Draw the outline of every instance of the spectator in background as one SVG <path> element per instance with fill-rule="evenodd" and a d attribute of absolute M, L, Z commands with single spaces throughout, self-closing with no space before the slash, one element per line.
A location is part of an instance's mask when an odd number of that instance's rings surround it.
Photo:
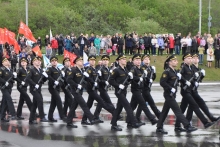
<path fill-rule="evenodd" d="M 37 42 L 38 47 L 39 45 L 40 51 L 42 48 L 42 44 L 41 37 L 38 37 Z"/>
<path fill-rule="evenodd" d="M 100 55 L 100 48 L 101 38 L 100 40 L 99 35 L 96 35 L 96 38 L 94 40 L 94 45 L 96 49 L 96 55 Z"/>
<path fill-rule="evenodd" d="M 214 39 L 212 38 L 211 34 L 208 34 L 207 42 L 208 44 L 208 49 L 209 47 L 213 48 Z"/>
<path fill-rule="evenodd" d="M 187 36 L 186 40 L 187 44 L 187 48 L 186 52 L 187 52 L 191 53 L 192 41 L 191 37 L 189 36 Z"/>
<path fill-rule="evenodd" d="M 102 56 L 103 53 L 104 48 L 105 49 L 106 42 L 105 44 L 106 38 L 106 37 L 101 35 L 101 39 L 100 48 L 100 54 L 96 55 L 99 56 L 101 54 Z"/>
<path fill-rule="evenodd" d="M 48 35 L 47 34 L 44 41 L 45 43 L 45 49 L 50 42 L 50 39 Z"/>
<path fill-rule="evenodd" d="M 51 58 L 52 52 L 52 48 L 49 42 L 46 47 L 46 56 L 49 60 Z"/>
<path fill-rule="evenodd" d="M 28 54 L 27 57 L 28 64 L 27 65 L 29 68 L 31 65 L 31 61 L 32 59 L 30 54 Z"/>
<path fill-rule="evenodd" d="M 129 57 L 129 61 L 127 62 L 126 67 L 128 70 L 129 72 L 131 69 L 134 65 L 132 61 L 132 57 Z"/>
<path fill-rule="evenodd" d="M 13 50 L 11 53 L 10 59 L 11 63 L 11 69 L 14 71 L 12 72 L 16 72 L 16 65 L 18 62 L 17 56 Z"/>
<path fill-rule="evenodd" d="M 94 45 L 94 41 L 96 37 L 95 38 L 94 33 L 92 33 L 90 38 L 88 39 L 91 45 L 92 42 Z M 90 47 L 89 45 L 88 47 Z"/>
<path fill-rule="evenodd" d="M 63 36 L 61 34 L 58 39 L 58 55 L 62 55 L 63 54 L 64 40 Z"/>
<path fill-rule="evenodd" d="M 162 55 L 161 56 L 163 55 L 164 45 L 164 41 L 161 35 L 160 35 L 157 40 L 159 48 L 158 46 L 158 55 Z"/>
<path fill-rule="evenodd" d="M 220 68 L 220 50 L 218 45 L 217 44 L 215 51 L 214 50 L 215 60 L 215 68 Z"/>
<path fill-rule="evenodd" d="M 180 42 L 181 42 L 182 48 L 182 55 L 184 55 L 186 53 L 187 45 L 186 39 L 184 35 L 183 37 Z"/>
<path fill-rule="evenodd" d="M 74 54 L 77 54 L 75 55 L 80 56 L 80 49 L 78 43 L 76 43 L 74 48 L 73 49 Z M 86 47 L 87 47 L 87 46 L 86 45 Z"/>
<path fill-rule="evenodd" d="M 93 55 L 96 56 L 96 49 L 93 45 L 93 43 L 91 43 L 91 45 L 88 50 L 89 50 L 89 56 Z"/>
<path fill-rule="evenodd" d="M 112 45 L 112 53 L 114 56 L 117 49 L 117 45 L 118 41 L 115 35 L 113 35 L 111 39 Z"/>
<path fill-rule="evenodd" d="M 164 50 L 166 54 L 169 54 L 169 39 L 167 35 L 165 35 L 164 40 Z"/>
<path fill-rule="evenodd" d="M 176 55 L 180 55 L 180 47 L 179 49 L 180 45 L 181 41 L 180 43 L 181 39 L 179 35 L 180 34 L 176 34 L 174 41 L 175 45 L 175 53 Z"/>
<path fill-rule="evenodd" d="M 72 43 L 70 39 L 70 35 L 69 37 L 68 35 L 65 41 L 65 49 L 70 52 L 72 52 Z"/>
<path fill-rule="evenodd" d="M 87 40 L 84 36 L 82 32 L 81 34 L 78 38 L 77 40 L 80 47 L 80 56 L 83 56 L 83 51 L 86 44 Z"/>
<path fill-rule="evenodd" d="M 149 33 L 149 37 L 147 33 L 146 32 L 143 38 L 144 40 L 144 47 L 145 45 L 144 54 L 150 54 L 151 53 L 150 49 L 151 45 L 151 36 Z"/>
<path fill-rule="evenodd" d="M 22 49 L 23 49 L 27 47 L 26 45 L 26 41 L 24 37 L 22 37 L 20 41 L 21 50 Z"/>
<path fill-rule="evenodd" d="M 174 46 L 174 39 L 172 35 L 170 33 L 169 38 L 169 53 L 172 54 L 173 54 Z"/>
<path fill-rule="evenodd" d="M 202 37 L 200 41 L 200 46 L 204 47 L 205 49 L 206 42 L 204 37 Z"/>
<path fill-rule="evenodd" d="M 132 51 L 133 53 L 132 48 L 132 40 L 131 35 L 128 35 L 126 39 L 126 43 L 125 54 L 127 54 L 130 55 L 128 54 L 132 55 Z"/>
<path fill-rule="evenodd" d="M 218 41 L 219 39 L 217 34 L 215 34 L 213 47 L 215 48 L 213 49 L 216 49 L 218 44 Z"/>
<path fill-rule="evenodd" d="M 33 41 L 29 40 L 26 41 L 26 46 L 29 47 L 31 47 L 32 49 L 33 45 Z"/>
<path fill-rule="evenodd" d="M 205 47 L 201 45 L 200 45 L 198 49 L 199 55 L 199 64 L 203 65 L 201 64 L 203 64 L 204 55 Z"/>
<path fill-rule="evenodd" d="M 51 41 L 52 52 L 52 56 L 56 56 L 58 48 L 58 42 L 56 38 L 54 36 Z"/>
<path fill-rule="evenodd" d="M 142 50 L 146 49 L 145 48 L 144 44 L 144 40 L 141 34 L 138 41 L 139 43 L 138 53 L 141 54 L 142 54 Z"/>
<path fill-rule="evenodd" d="M 153 56 L 156 56 L 156 47 L 158 44 L 157 40 L 154 34 L 153 37 L 151 41 L 152 47 L 151 46 L 152 51 L 151 52 Z"/>
<path fill-rule="evenodd" d="M 23 57 L 27 58 L 25 57 L 27 57 L 26 50 L 24 49 L 22 49 L 19 55 L 19 59 Z"/>
<path fill-rule="evenodd" d="M 207 67 L 209 67 L 209 69 L 212 65 L 212 61 L 214 61 L 214 52 L 211 46 L 211 44 L 207 50 Z"/>
<path fill-rule="evenodd" d="M 122 34 L 119 34 L 118 43 L 118 55 L 123 54 L 124 38 L 123 40 Z"/>
<path fill-rule="evenodd" d="M 195 35 L 192 40 L 192 45 L 191 52 L 193 53 L 197 53 L 198 51 L 197 43 L 197 39 Z"/>

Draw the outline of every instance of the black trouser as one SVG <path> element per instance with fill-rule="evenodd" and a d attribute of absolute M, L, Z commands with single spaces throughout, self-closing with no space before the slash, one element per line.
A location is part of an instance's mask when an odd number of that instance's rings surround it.
<path fill-rule="evenodd" d="M 148 103 L 153 111 L 154 113 L 157 117 L 159 120 L 160 114 L 161 112 L 159 110 L 155 104 L 155 103 L 150 93 L 150 90 L 144 89 L 142 91 L 142 95 L 145 101 L 148 102 Z M 138 107 L 137 111 L 136 112 L 136 118 L 139 119 L 140 119 L 141 111 L 142 111 L 141 107 Z"/>
<path fill-rule="evenodd" d="M 112 114 L 113 114 L 114 110 L 115 110 L 114 106 L 113 106 L 110 104 L 105 103 L 103 99 L 98 95 L 96 90 L 92 91 L 88 90 L 90 91 L 87 90 L 87 91 L 89 95 L 87 103 L 87 105 L 90 109 L 91 108 L 94 101 L 95 100 L 99 103 L 101 107 L 102 107 Z M 86 115 L 83 115 L 82 121 L 88 120 L 87 119 Z"/>
<path fill-rule="evenodd" d="M 137 106 L 138 105 L 139 105 L 138 108 L 139 106 L 141 110 L 142 109 L 149 120 L 152 121 L 155 119 L 154 115 L 150 112 L 143 97 L 141 93 L 141 90 L 132 90 L 132 96 L 130 104 L 133 111 L 134 110 L 135 110 Z M 137 119 L 137 116 L 136 117 Z"/>
<path fill-rule="evenodd" d="M 24 102 L 25 101 L 29 110 L 30 111 L 31 111 L 32 103 L 30 98 L 28 94 L 27 93 L 27 87 L 26 86 L 22 86 L 21 89 L 18 85 L 17 87 L 18 91 L 20 92 L 20 96 L 18 105 L 17 110 L 17 115 L 18 117 L 22 115 L 22 109 Z"/>
<path fill-rule="evenodd" d="M 39 89 L 35 91 L 32 90 L 30 91 L 33 96 L 33 101 L 31 109 L 29 121 L 33 121 L 35 118 L 36 108 L 38 108 L 40 119 L 43 119 L 44 117 L 44 113 L 43 102 L 43 98 L 41 93 L 41 89 Z"/>
<path fill-rule="evenodd" d="M 157 124 L 157 128 L 163 128 L 163 124 L 167 116 L 170 109 L 171 108 L 174 113 L 176 117 L 184 126 L 185 127 L 189 126 L 190 124 L 188 120 L 186 119 L 181 110 L 175 98 L 170 96 L 170 95 L 167 91 L 167 94 L 164 94 L 165 101 L 163 106 L 162 111 L 161 113 Z"/>
<path fill-rule="evenodd" d="M 123 54 L 123 45 L 118 45 L 118 55 L 121 54 Z"/>
<path fill-rule="evenodd" d="M 201 121 L 204 124 L 206 124 L 208 121 L 200 110 L 199 107 L 194 98 L 193 98 L 191 93 L 181 90 L 181 94 L 183 97 L 181 103 L 180 108 L 183 114 L 185 113 L 183 112 L 185 112 L 188 105 L 189 103 L 189 105 L 193 110 L 197 116 Z M 178 127 L 180 127 L 180 122 L 177 118 L 175 126 Z"/>
<path fill-rule="evenodd" d="M 11 68 L 13 72 L 16 72 L 16 64 L 11 64 Z"/>
<path fill-rule="evenodd" d="M 13 116 L 15 116 L 15 110 L 11 95 L 12 89 L 10 88 L 5 88 L 0 91 L 2 91 L 2 95 L 1 110 L 1 119 L 4 119 L 6 114 L 7 109 L 9 109 L 10 114 Z"/>
<path fill-rule="evenodd" d="M 99 89 L 100 95 L 100 96 L 104 101 L 106 103 L 111 106 L 115 108 L 111 101 L 111 100 L 106 90 L 102 89 Z M 99 118 L 99 115 L 101 111 L 102 107 L 100 103 L 98 103 L 94 113 L 95 118 Z"/>
<path fill-rule="evenodd" d="M 163 50 L 165 49 L 160 49 L 159 47 L 158 51 L 158 55 L 162 55 L 161 56 L 163 55 Z"/>
<path fill-rule="evenodd" d="M 50 94 L 51 92 L 51 99 L 49 111 L 48 115 L 48 119 L 53 119 L 53 114 L 56 107 L 57 107 L 59 114 L 59 115 L 62 120 L 64 116 L 63 115 L 63 110 L 61 98 L 59 93 L 58 89 L 55 88 L 55 90 L 52 86 L 52 89 L 50 85 L 49 90 Z"/>
<path fill-rule="evenodd" d="M 75 112 L 77 102 L 78 103 L 86 116 L 91 122 L 94 118 L 93 114 L 90 112 L 89 108 L 86 103 L 83 97 L 82 96 L 82 92 L 76 93 L 75 90 L 72 90 L 71 93 L 73 94 L 74 98 L 72 101 L 71 107 L 67 117 L 67 123 L 72 123 L 72 119 L 73 119 Z"/>
<path fill-rule="evenodd" d="M 64 102 L 63 113 L 65 117 L 67 114 L 68 107 L 69 107 L 69 111 L 70 110 L 73 98 L 73 95 L 72 97 L 70 90 L 69 92 L 69 88 L 68 90 L 64 88 L 62 88 L 65 95 L 65 101 Z M 78 102 L 76 106 L 77 108 L 78 104 Z"/>
<path fill-rule="evenodd" d="M 62 55 L 63 53 L 63 46 L 59 46 L 58 49 L 58 55 Z"/>
<path fill-rule="evenodd" d="M 126 97 L 126 91 L 124 90 L 119 94 L 115 93 L 115 94 L 118 99 L 117 106 L 114 112 L 111 122 L 112 125 L 115 126 L 117 125 L 117 120 L 123 108 L 124 108 L 127 114 L 127 121 L 131 123 L 131 124 L 135 124 L 137 121 L 134 115 L 133 114 L 132 108 L 131 107 Z"/>
<path fill-rule="evenodd" d="M 182 47 L 182 54 L 183 56 L 186 52 L 187 47 Z"/>
<path fill-rule="evenodd" d="M 215 59 L 215 68 L 220 68 L 220 59 Z"/>
<path fill-rule="evenodd" d="M 148 54 L 148 51 L 150 55 L 150 47 L 146 47 L 145 45 L 144 53 L 145 55 Z"/>
<path fill-rule="evenodd" d="M 193 91 L 192 94 L 193 97 L 196 102 L 201 109 L 211 121 L 214 121 L 215 118 L 213 116 L 209 111 L 209 109 L 206 104 L 204 100 L 202 99 L 198 93 L 197 89 L 196 91 Z M 187 111 L 187 115 L 186 116 L 187 120 L 191 121 L 192 120 L 193 112 L 193 108 L 190 106 L 189 106 Z"/>

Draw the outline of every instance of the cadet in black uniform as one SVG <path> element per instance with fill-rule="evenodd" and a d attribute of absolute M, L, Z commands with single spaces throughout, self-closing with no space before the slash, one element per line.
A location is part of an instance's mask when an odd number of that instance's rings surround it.
<path fill-rule="evenodd" d="M 131 107 L 126 97 L 127 92 L 127 88 L 129 84 L 129 80 L 132 79 L 133 79 L 133 75 L 130 71 L 128 74 L 128 70 L 126 68 L 126 56 L 122 55 L 119 55 L 117 59 L 119 63 L 119 66 L 115 69 L 113 71 L 110 78 L 109 82 L 115 89 L 115 94 L 118 99 L 117 106 L 117 107 L 113 115 L 111 123 L 112 125 L 110 130 L 121 131 L 123 130 L 117 126 L 117 120 L 119 117 L 119 115 L 124 107 L 125 110 L 127 114 L 127 119 L 128 121 L 131 125 L 131 127 L 136 128 L 140 127 L 142 124 L 137 123 L 137 121 L 134 115 Z M 122 92 L 118 93 L 120 89 L 120 91 Z M 129 126 L 130 128 L 130 125 Z"/>
<path fill-rule="evenodd" d="M 194 86 L 192 91 L 192 95 L 196 102 L 199 106 L 200 108 L 212 122 L 218 121 L 220 118 L 220 117 L 215 117 L 210 113 L 209 109 L 206 104 L 204 100 L 202 99 L 197 90 L 199 85 L 199 82 L 202 82 L 202 80 L 205 76 L 205 71 L 204 69 L 200 69 L 198 66 L 199 60 L 199 55 L 197 54 L 193 54 L 192 57 L 192 62 L 193 64 L 191 66 L 194 73 L 197 72 L 199 73 L 199 77 L 201 78 L 197 79 L 193 79 L 195 80 L 195 86 Z M 189 106 L 187 112 L 186 118 L 190 121 L 191 121 L 193 113 L 193 109 Z"/>
<path fill-rule="evenodd" d="M 100 71 L 101 71 L 101 76 L 99 76 L 99 84 L 98 82 L 99 87 L 98 89 L 100 93 L 100 97 L 106 102 L 104 103 L 107 103 L 113 107 L 115 108 L 111 101 L 111 100 L 107 92 L 108 86 L 109 86 L 109 82 L 108 82 L 111 75 L 111 70 L 108 66 L 110 58 L 108 55 L 103 55 L 101 58 L 103 67 L 102 67 Z M 100 120 L 99 115 L 101 111 L 102 108 L 100 104 L 98 102 L 98 104 L 94 113 L 95 118 L 98 119 L 99 119 L 101 123 L 103 121 L 101 120 Z"/>
<path fill-rule="evenodd" d="M 207 128 L 214 124 L 213 122 L 208 122 L 208 121 L 203 114 L 199 108 L 199 107 L 192 95 L 192 89 L 195 84 L 195 82 L 194 77 L 196 80 L 199 76 L 198 72 L 195 72 L 192 70 L 191 63 L 192 58 L 190 53 L 186 53 L 182 58 L 184 62 L 182 68 L 181 72 L 182 76 L 181 81 L 181 94 L 183 98 L 182 99 L 181 103 L 180 108 L 183 114 L 184 114 L 185 111 L 188 105 L 191 107 L 197 116 L 201 121 L 204 125 L 205 128 Z M 185 131 L 185 130 L 181 128 L 180 122 L 177 118 L 175 126 L 175 131 Z M 183 88 L 186 86 L 186 89 Z"/>
<path fill-rule="evenodd" d="M 9 67 L 10 67 L 10 63 L 8 59 L 4 57 L 3 59 L 2 57 L 2 67 L 0 69 L 0 82 L 2 95 L 1 110 L 1 121 L 4 122 L 9 122 L 9 120 L 5 118 L 6 114 L 6 110 L 8 109 L 12 117 L 11 118 L 12 120 L 16 119 L 15 109 L 14 106 L 11 95 L 13 85 L 14 81 L 17 77 L 17 73 L 12 71 Z"/>
<path fill-rule="evenodd" d="M 136 109 L 137 105 L 143 110 L 145 114 L 151 122 L 153 126 L 154 125 L 158 122 L 149 110 L 146 104 L 145 100 L 142 95 L 143 82 L 145 76 L 146 78 L 147 76 L 147 71 L 142 69 L 141 66 L 141 55 L 139 54 L 135 54 L 132 58 L 134 65 L 131 69 L 130 71 L 133 75 L 133 79 L 131 81 L 131 88 L 132 96 L 130 104 L 132 109 L 132 110 Z M 144 122 L 143 125 L 145 124 Z"/>
<path fill-rule="evenodd" d="M 57 57 L 51 57 L 50 59 L 51 67 L 48 68 L 46 72 L 47 72 L 48 76 L 48 87 L 49 91 L 51 94 L 51 101 L 48 116 L 48 120 L 51 122 L 58 122 L 56 121 L 58 120 L 54 119 L 53 114 L 56 107 L 57 107 L 59 113 L 60 119 L 65 119 L 64 117 L 62 103 L 60 95 L 60 86 L 62 83 L 62 79 L 65 75 L 64 71 L 59 71 L 61 70 L 57 67 L 58 59 Z"/>
<path fill-rule="evenodd" d="M 65 97 L 63 111 L 64 116 L 68 115 L 67 114 L 68 106 L 70 110 L 71 107 L 72 101 L 74 99 L 73 97 L 71 93 L 71 88 L 69 84 L 68 84 L 66 79 L 68 75 L 71 70 L 71 68 L 70 59 L 68 58 L 64 58 L 63 61 L 64 68 L 61 70 L 65 72 L 65 77 L 63 77 L 64 82 L 61 86 L 62 89 L 65 95 Z M 75 109 L 77 108 L 78 104 L 75 100 L 74 101 Z M 74 112 L 74 117 L 76 117 L 76 115 Z"/>
<path fill-rule="evenodd" d="M 19 120 L 25 119 L 22 116 L 22 108 L 25 101 L 27 105 L 27 106 L 29 110 L 30 111 L 31 111 L 32 103 L 32 102 L 28 94 L 27 93 L 27 88 L 28 84 L 27 80 L 29 72 L 30 72 L 28 68 L 27 67 L 27 62 L 28 62 L 26 58 L 24 57 L 23 56 L 20 60 L 20 65 L 22 66 L 18 69 L 17 74 L 17 88 L 20 93 L 19 104 L 18 102 L 17 113 L 17 119 L 21 119 Z"/>
<path fill-rule="evenodd" d="M 197 128 L 192 127 L 189 122 L 182 113 L 177 102 L 176 101 L 177 83 L 175 86 L 174 84 L 176 80 L 180 80 L 181 78 L 181 74 L 177 72 L 174 68 L 176 67 L 178 63 L 177 58 L 173 55 L 171 55 L 171 56 L 167 58 L 164 64 L 164 68 L 165 70 L 162 75 L 160 79 L 160 84 L 163 88 L 164 90 L 164 94 L 165 101 L 158 121 L 157 128 L 156 132 L 158 133 L 167 134 L 167 132 L 163 130 L 163 124 L 165 120 L 170 109 L 171 108 L 175 115 L 177 119 L 179 119 L 184 126 L 187 132 L 191 132 L 197 130 Z"/>
<path fill-rule="evenodd" d="M 99 103 L 101 107 L 102 107 L 112 114 L 114 114 L 113 113 L 115 109 L 111 104 L 105 103 L 103 99 L 97 94 L 98 85 L 98 81 L 99 79 L 96 77 L 101 75 L 102 74 L 99 68 L 98 72 L 95 68 L 95 65 L 96 57 L 92 55 L 93 56 L 89 56 L 88 59 L 90 65 L 87 70 L 88 75 L 89 76 L 85 75 L 87 83 L 86 85 L 87 93 L 89 94 L 87 104 L 88 107 L 91 108 L 94 101 L 95 100 Z M 82 121 L 81 123 L 85 125 L 89 125 L 90 123 L 87 122 L 87 118 L 86 115 L 83 115 Z M 104 122 L 102 121 L 99 119 L 98 119 L 100 123 Z M 92 88 L 96 87 L 95 88 L 95 89 Z"/>
<path fill-rule="evenodd" d="M 82 85 L 84 80 L 83 81 L 85 74 L 88 78 L 89 74 L 85 72 L 83 68 L 83 60 L 81 57 L 77 57 L 74 61 L 74 62 L 76 65 L 76 67 L 73 67 L 69 73 L 67 77 L 67 82 L 70 84 L 71 88 L 71 92 L 74 97 L 74 99 L 80 106 L 86 116 L 90 121 L 90 124 L 94 124 L 99 122 L 96 120 L 95 119 L 93 115 L 90 111 L 85 101 L 82 96 L 83 90 L 83 89 Z M 69 113 L 67 117 L 67 127 L 77 128 L 77 126 L 73 125 L 72 120 L 74 116 L 75 110 L 75 108 L 73 104 L 74 101 L 72 101 L 71 107 Z M 80 90 L 79 91 L 79 92 L 76 91 Z"/>
<path fill-rule="evenodd" d="M 151 93 L 151 86 L 153 82 L 156 78 L 156 70 L 155 66 L 150 66 L 150 55 L 144 55 L 143 54 L 142 59 L 144 65 L 141 67 L 143 70 L 147 70 L 147 77 L 144 77 L 143 83 L 142 94 L 145 100 L 149 105 L 153 111 L 154 113 L 157 117 L 159 120 L 160 113 L 161 113 L 159 109 L 157 107 L 152 97 L 150 91 Z M 140 117 L 142 109 L 139 106 L 136 112 L 136 116 L 137 120 L 140 120 Z"/>
<path fill-rule="evenodd" d="M 37 121 L 36 123 L 35 119 L 36 108 L 38 108 L 39 114 L 41 120 L 39 121 L 44 122 L 48 122 L 48 121 L 44 116 L 43 99 L 42 93 L 41 92 L 41 88 L 42 84 L 46 81 L 48 77 L 47 73 L 43 71 L 40 67 L 41 65 L 41 60 L 43 60 L 39 57 L 35 57 L 32 60 L 32 64 L 34 65 L 30 68 L 30 72 L 27 81 L 29 82 L 30 88 L 30 92 L 33 96 L 33 102 L 30 114 L 29 123 L 30 124 L 37 124 Z"/>

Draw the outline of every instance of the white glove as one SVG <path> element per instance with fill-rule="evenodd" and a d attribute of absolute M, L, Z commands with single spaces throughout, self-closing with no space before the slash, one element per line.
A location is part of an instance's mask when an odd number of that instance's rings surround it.
<path fill-rule="evenodd" d="M 25 82 L 23 81 L 22 80 L 21 85 L 25 85 Z"/>
<path fill-rule="evenodd" d="M 146 71 L 148 70 L 144 70 L 145 77 L 147 77 L 148 72 Z"/>
<path fill-rule="evenodd" d="M 65 77 L 65 72 L 63 71 L 61 71 L 62 77 Z"/>
<path fill-rule="evenodd" d="M 199 76 L 198 72 L 195 72 L 195 77 L 198 78 Z"/>
<path fill-rule="evenodd" d="M 35 88 L 38 89 L 39 87 L 38 83 L 37 85 L 36 83 Z"/>
<path fill-rule="evenodd" d="M 154 71 L 155 74 L 156 72 L 156 67 L 154 66 L 152 66 L 152 68 Z"/>
<path fill-rule="evenodd" d="M 153 83 L 153 80 L 151 79 L 148 81 L 151 83 Z"/>
<path fill-rule="evenodd" d="M 176 91 L 175 87 L 174 89 L 173 87 L 171 90 L 172 93 L 175 93 Z"/>
<path fill-rule="evenodd" d="M 48 78 L 48 74 L 45 72 L 42 73 L 43 75 L 44 76 L 47 78 Z"/>
<path fill-rule="evenodd" d="M 126 87 L 124 85 L 120 84 L 119 87 L 120 89 L 124 89 Z"/>
<path fill-rule="evenodd" d="M 18 73 L 14 72 L 13 73 L 14 78 L 17 78 L 17 74 Z"/>
<path fill-rule="evenodd" d="M 203 69 L 202 68 L 201 72 L 204 77 L 205 75 L 205 70 Z"/>
<path fill-rule="evenodd" d="M 128 74 L 131 80 L 132 78 L 133 80 L 133 74 L 134 73 L 130 72 Z"/>
<path fill-rule="evenodd" d="M 112 71 L 114 70 L 110 70 L 110 73 L 114 72 Z"/>
<path fill-rule="evenodd" d="M 102 74 L 100 70 L 99 69 L 97 73 L 100 75 L 98 76 L 102 76 Z"/>
<path fill-rule="evenodd" d="M 177 73 L 177 76 L 180 81 L 182 76 L 180 73 Z"/>
<path fill-rule="evenodd" d="M 140 82 L 143 82 L 143 78 L 141 76 L 139 79 Z"/>
<path fill-rule="evenodd" d="M 86 72 L 85 72 L 82 74 L 86 77 L 89 77 L 89 74 Z"/>
<path fill-rule="evenodd" d="M 78 84 L 77 88 L 80 89 L 82 89 L 82 85 Z"/>
<path fill-rule="evenodd" d="M 186 81 L 186 85 L 189 86 L 192 84 L 188 81 Z"/>
<path fill-rule="evenodd" d="M 96 81 L 94 84 L 94 85 L 96 88 L 98 84 L 97 83 Z"/>
<path fill-rule="evenodd" d="M 106 80 L 105 83 L 108 87 L 109 83 L 108 80 L 107 82 Z"/>
<path fill-rule="evenodd" d="M 9 82 L 7 82 L 6 81 L 5 86 L 8 86 L 9 84 Z"/>
<path fill-rule="evenodd" d="M 57 81 L 55 81 L 54 84 L 57 85 L 60 83 Z"/>
<path fill-rule="evenodd" d="M 199 85 L 199 83 L 197 82 L 195 82 L 195 86 L 198 87 Z"/>

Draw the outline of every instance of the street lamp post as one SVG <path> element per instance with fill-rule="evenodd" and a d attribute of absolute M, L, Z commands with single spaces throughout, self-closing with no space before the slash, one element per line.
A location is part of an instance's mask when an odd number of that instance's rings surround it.
<path fill-rule="evenodd" d="M 199 0 L 199 30 L 200 36 L 202 32 L 201 31 L 201 26 L 202 12 L 202 0 Z"/>
<path fill-rule="evenodd" d="M 26 10 L 26 24 L 28 27 L 28 0 L 26 0 L 25 2 L 26 8 L 25 6 Z"/>

